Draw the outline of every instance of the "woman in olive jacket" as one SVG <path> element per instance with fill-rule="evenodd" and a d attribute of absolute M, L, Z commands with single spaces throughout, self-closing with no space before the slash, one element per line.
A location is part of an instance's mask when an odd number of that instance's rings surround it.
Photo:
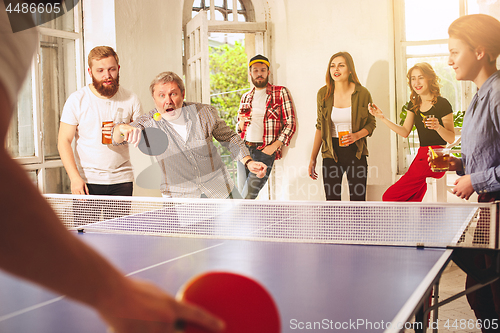
<path fill-rule="evenodd" d="M 342 175 L 346 173 L 349 186 L 350 201 L 364 201 L 366 197 L 367 167 L 367 159 L 368 153 L 366 137 L 371 136 L 376 126 L 375 118 L 368 112 L 368 104 L 373 101 L 368 90 L 361 85 L 355 71 L 354 63 L 350 54 L 346 52 L 338 52 L 330 58 L 326 75 L 326 85 L 319 90 L 317 96 L 317 120 L 315 137 L 309 167 L 309 176 L 313 179 L 317 179 L 318 175 L 315 170 L 317 156 L 321 147 L 323 162 L 323 178 L 326 200 L 341 200 Z"/>

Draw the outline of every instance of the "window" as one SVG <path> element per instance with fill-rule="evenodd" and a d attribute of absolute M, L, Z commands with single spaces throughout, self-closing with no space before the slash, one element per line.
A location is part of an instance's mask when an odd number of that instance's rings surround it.
<path fill-rule="evenodd" d="M 214 11 L 214 17 L 209 16 L 209 20 L 224 21 L 232 21 L 245 22 L 249 21 L 247 16 L 247 12 L 244 6 L 240 0 L 195 0 L 193 4 L 192 13 L 192 17 L 194 17 L 201 11 L 206 11 L 207 13 L 211 13 L 210 9 L 211 5 L 211 1 Z M 236 20 L 234 19 L 236 14 Z"/>
<path fill-rule="evenodd" d="M 257 22 L 252 0 L 193 0 L 191 8 L 184 8 L 190 11 L 192 20 L 186 24 L 186 37 L 184 41 L 186 86 L 187 93 L 194 91 L 198 93 L 187 97 L 188 100 L 209 103 L 218 108 L 220 116 L 233 128 L 236 124 L 237 112 L 241 95 L 249 89 L 250 82 L 248 81 L 247 66 L 248 60 L 258 53 L 267 54 L 268 39 L 266 22 Z M 237 177 L 237 172 L 244 174 L 244 169 L 237 171 L 236 163 L 223 151 L 222 157 L 234 180 L 238 178 L 243 180 L 247 177 Z M 275 193 L 274 186 L 274 173 L 271 173 L 268 184 L 258 197 L 262 199 L 269 198 Z M 211 86 L 206 96 L 198 86 Z M 227 66 L 230 68 L 231 77 L 227 77 Z M 206 12 L 206 16 L 198 14 L 202 11 Z M 207 70 L 202 70 L 204 62 Z M 238 186 L 241 191 L 244 184 Z M 224 65 L 224 71 L 220 67 Z"/>
<path fill-rule="evenodd" d="M 404 1 L 395 1 L 395 15 L 397 24 L 396 29 L 397 107 L 398 117 L 405 103 L 409 100 L 410 92 L 406 77 L 408 69 L 418 62 L 428 62 L 434 69 L 440 79 L 442 96 L 450 102 L 455 113 L 466 109 L 474 93 L 471 83 L 456 81 L 454 71 L 448 64 L 448 27 L 454 20 L 462 15 L 471 14 L 479 12 L 478 0 L 406 0 Z M 398 137 L 399 169 L 400 173 L 404 172 L 412 161 L 407 156 L 415 155 L 419 145 L 417 135 L 415 131 L 406 139 Z"/>
<path fill-rule="evenodd" d="M 39 26 L 39 47 L 28 76 L 20 93 L 17 105 L 17 112 L 14 112 L 13 117 L 7 138 L 7 147 L 11 154 L 28 170 L 30 177 L 43 193 L 70 193 L 69 179 L 62 165 L 57 148 L 57 140 L 60 116 L 65 102 L 70 93 L 78 89 L 81 85 L 82 80 L 81 35 L 80 23 L 81 19 L 81 8 L 79 4 L 68 12 L 54 20 L 45 23 Z M 66 10 L 65 6 L 61 7 Z"/>

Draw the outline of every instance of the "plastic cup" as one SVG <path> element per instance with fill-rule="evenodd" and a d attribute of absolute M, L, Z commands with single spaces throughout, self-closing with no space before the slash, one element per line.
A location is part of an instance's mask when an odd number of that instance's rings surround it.
<path fill-rule="evenodd" d="M 344 136 L 350 133 L 350 126 L 346 124 L 341 124 L 337 126 L 337 132 L 339 140 L 339 146 L 347 146 L 347 144 L 343 144 L 342 141 L 343 136 Z"/>
<path fill-rule="evenodd" d="M 112 140 L 111 137 L 107 138 L 107 136 L 106 138 L 104 132 L 102 132 L 102 144 L 112 144 Z M 102 127 L 107 124 L 113 124 L 113 121 L 103 121 L 102 123 Z"/>
<path fill-rule="evenodd" d="M 449 170 L 450 148 L 432 148 L 434 149 L 429 149 L 430 163 L 431 168 L 433 172 L 442 172 L 447 171 Z"/>
<path fill-rule="evenodd" d="M 427 120 L 428 119 L 432 119 L 436 117 L 434 115 L 430 115 L 428 116 L 423 116 L 425 117 L 424 119 L 424 127 L 428 128 L 427 127 L 427 125 L 425 123 Z"/>

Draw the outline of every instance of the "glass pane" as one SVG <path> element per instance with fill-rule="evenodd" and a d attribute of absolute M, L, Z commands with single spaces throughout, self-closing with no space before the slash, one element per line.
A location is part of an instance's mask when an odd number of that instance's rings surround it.
<path fill-rule="evenodd" d="M 407 56 L 419 56 L 428 55 L 443 54 L 448 55 L 449 53 L 448 44 L 437 44 L 435 45 L 428 45 L 408 46 L 406 49 Z"/>
<path fill-rule="evenodd" d="M 471 14 L 480 13 L 489 15 L 494 17 L 499 20 L 500 20 L 500 2 L 497 0 L 469 0 L 468 5 L 468 13 Z"/>
<path fill-rule="evenodd" d="M 215 20 L 220 21 L 225 21 L 225 19 L 223 13 L 218 10 L 215 10 Z"/>
<path fill-rule="evenodd" d="M 225 8 L 224 4 L 224 0 L 215 0 L 214 5 L 222 8 Z M 229 0 L 231 1 L 233 0 Z"/>
<path fill-rule="evenodd" d="M 243 10 L 244 8 L 244 7 L 241 2 L 242 1 L 238 0 L 237 3 L 237 9 L 239 10 Z"/>
<path fill-rule="evenodd" d="M 227 8 L 228 10 L 232 10 L 233 8 L 233 0 L 226 0 L 227 2 Z"/>
<path fill-rule="evenodd" d="M 31 157 L 35 155 L 34 121 L 33 112 L 32 74 L 30 70 L 28 76 L 18 96 L 17 107 L 17 111 L 13 112 L 10 126 L 6 142 L 7 148 L 13 157 Z"/>
<path fill-rule="evenodd" d="M 246 19 L 245 15 L 241 14 L 238 14 L 237 17 L 237 22 L 246 22 Z M 228 16 L 228 21 L 232 22 L 233 20 L 233 13 L 229 13 Z"/>
<path fill-rule="evenodd" d="M 467 14 L 472 14 L 485 13 L 482 11 L 480 11 L 480 7 L 477 2 L 478 1 L 473 0 L 469 0 L 468 2 L 467 0 Z M 482 5 L 481 7 L 483 7 Z"/>
<path fill-rule="evenodd" d="M 43 122 L 44 144 L 44 155 L 46 159 L 58 158 L 59 154 L 57 148 L 57 138 L 59 127 L 59 121 L 65 101 L 71 92 L 76 91 L 76 64 L 75 41 L 66 39 L 53 37 L 43 36 L 41 42 L 41 55 L 40 59 L 41 79 L 41 103 Z"/>
<path fill-rule="evenodd" d="M 452 21 L 459 17 L 459 0 L 405 0 L 405 17 L 406 41 L 415 41 L 441 39 L 447 39 L 448 35 L 447 30 Z"/>
<path fill-rule="evenodd" d="M 465 106 L 461 106 L 462 86 L 455 78 L 455 74 L 452 68 L 447 63 L 449 57 L 431 57 L 411 58 L 407 60 L 407 70 L 415 64 L 419 62 L 426 62 L 430 64 L 440 79 L 441 89 L 441 95 L 449 101 L 452 106 L 454 112 L 465 110 Z M 407 100 L 409 100 L 410 92 L 407 83 Z"/>
<path fill-rule="evenodd" d="M 29 178 L 36 187 L 38 187 L 38 170 L 31 170 L 26 172 Z"/>
<path fill-rule="evenodd" d="M 42 24 L 39 23 L 45 19 L 49 19 L 53 16 L 52 11 L 56 11 L 58 9 L 52 8 L 53 4 L 49 2 L 44 6 L 44 13 L 37 12 L 34 17 L 35 24 L 43 27 L 65 31 L 74 32 L 75 28 L 74 14 L 75 6 L 69 11 L 66 12 L 66 4 L 63 4 L 57 8 L 65 13 L 58 17 Z M 73 1 L 64 1 L 67 3 Z"/>
<path fill-rule="evenodd" d="M 71 194 L 71 186 L 70 181 L 64 167 L 59 167 L 57 168 L 50 168 L 46 169 L 45 176 L 45 193 L 52 193 Z"/>
<path fill-rule="evenodd" d="M 193 7 L 201 8 L 202 2 L 201 4 L 201 0 L 195 0 L 193 4 Z"/>
<path fill-rule="evenodd" d="M 237 112 L 242 94 L 249 89 L 247 59 L 247 55 L 244 43 L 245 38 L 245 34 L 223 33 L 211 33 L 209 39 L 210 46 L 209 51 L 210 81 L 211 104 L 218 109 L 220 117 L 235 131 Z M 231 73 L 230 78 L 226 73 Z"/>

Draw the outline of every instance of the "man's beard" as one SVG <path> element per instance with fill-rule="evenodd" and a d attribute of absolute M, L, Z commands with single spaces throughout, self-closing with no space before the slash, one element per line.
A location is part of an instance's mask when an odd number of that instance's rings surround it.
<path fill-rule="evenodd" d="M 265 80 L 260 82 L 260 83 L 255 80 L 254 79 L 252 76 L 252 82 L 256 88 L 263 88 L 267 86 L 269 77 L 268 78 L 267 76 Z"/>
<path fill-rule="evenodd" d="M 107 80 L 99 81 L 97 81 L 95 77 L 92 75 L 92 79 L 93 85 L 97 92 L 101 95 L 109 98 L 114 96 L 117 92 L 119 88 L 119 74 L 116 79 L 112 78 Z M 103 85 L 104 81 L 112 81 L 112 83 L 107 85 Z"/>

